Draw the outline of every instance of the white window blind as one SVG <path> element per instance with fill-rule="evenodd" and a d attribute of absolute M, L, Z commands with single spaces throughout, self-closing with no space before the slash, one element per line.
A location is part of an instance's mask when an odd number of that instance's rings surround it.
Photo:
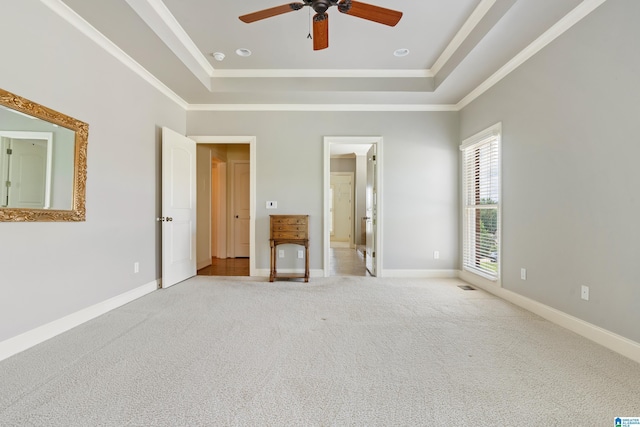
<path fill-rule="evenodd" d="M 496 281 L 499 277 L 500 243 L 500 141 L 501 125 L 498 124 L 464 141 L 461 147 L 463 159 L 462 169 L 464 222 L 463 227 L 463 268 Z"/>

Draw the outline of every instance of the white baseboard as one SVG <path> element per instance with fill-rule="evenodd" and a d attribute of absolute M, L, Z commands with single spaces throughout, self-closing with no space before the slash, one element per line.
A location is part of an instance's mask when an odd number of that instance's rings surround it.
<path fill-rule="evenodd" d="M 429 270 L 393 269 L 385 269 L 377 276 L 388 278 L 456 278 L 460 276 L 458 270 Z"/>
<path fill-rule="evenodd" d="M 158 281 L 153 281 L 149 283 L 129 291 L 46 324 L 4 341 L 0 343 L 0 361 L 45 341 L 110 311 L 154 291 L 158 288 Z"/>
<path fill-rule="evenodd" d="M 640 363 L 640 343 L 636 342 L 558 310 L 541 303 L 508 290 L 466 271 L 460 271 L 459 276 L 462 280 L 538 315 L 549 321 L 572 331 L 611 350 Z"/>
<path fill-rule="evenodd" d="M 377 277 L 400 278 L 459 278 L 459 270 L 393 270 L 385 269 Z M 301 269 L 278 269 L 278 273 L 291 274 L 301 274 L 305 272 Z M 324 269 L 310 269 L 310 277 L 324 277 Z M 256 276 L 261 277 L 269 277 L 270 273 L 270 269 L 256 269 Z"/>

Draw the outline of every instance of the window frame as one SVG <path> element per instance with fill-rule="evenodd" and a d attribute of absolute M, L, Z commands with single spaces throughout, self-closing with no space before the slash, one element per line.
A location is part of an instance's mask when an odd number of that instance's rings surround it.
<path fill-rule="evenodd" d="M 500 282 L 502 266 L 501 260 L 502 244 L 502 231 L 501 227 L 502 221 L 502 123 L 499 122 L 494 125 L 464 140 L 460 146 L 461 156 L 461 171 L 460 175 L 461 179 L 461 238 L 462 236 L 461 266 L 462 270 L 479 276 L 494 282 Z M 495 205 L 496 213 L 496 235 L 497 253 L 496 260 L 497 268 L 495 274 L 491 274 L 475 266 L 468 263 L 468 254 L 473 251 L 468 246 L 475 243 L 469 242 L 469 235 L 477 236 L 477 230 L 475 227 L 470 234 L 468 211 L 471 209 L 475 212 L 488 207 L 484 205 L 468 204 L 468 182 L 467 177 L 468 165 L 466 161 L 466 155 L 470 150 L 474 150 L 479 147 L 493 142 L 497 142 L 497 189 L 498 199 Z"/>

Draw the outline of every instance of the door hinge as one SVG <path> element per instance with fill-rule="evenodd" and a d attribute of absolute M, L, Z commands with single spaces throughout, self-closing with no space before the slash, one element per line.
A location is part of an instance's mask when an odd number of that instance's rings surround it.
<path fill-rule="evenodd" d="M 376 155 L 373 155 L 372 159 L 375 163 L 376 159 Z"/>
<path fill-rule="evenodd" d="M 8 188 L 12 187 L 11 186 L 11 181 L 6 181 L 5 186 Z"/>
<path fill-rule="evenodd" d="M 7 155 L 12 155 L 12 150 L 11 148 L 7 148 L 6 151 Z"/>
<path fill-rule="evenodd" d="M 376 257 L 376 253 L 374 250 L 372 253 L 372 257 L 376 258 L 374 257 Z"/>

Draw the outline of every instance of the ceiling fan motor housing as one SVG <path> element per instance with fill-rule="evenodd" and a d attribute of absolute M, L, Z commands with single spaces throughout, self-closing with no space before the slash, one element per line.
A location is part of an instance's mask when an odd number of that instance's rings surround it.
<path fill-rule="evenodd" d="M 305 0 L 306 3 L 309 4 L 316 13 L 322 15 L 332 6 L 336 6 L 339 0 Z"/>

